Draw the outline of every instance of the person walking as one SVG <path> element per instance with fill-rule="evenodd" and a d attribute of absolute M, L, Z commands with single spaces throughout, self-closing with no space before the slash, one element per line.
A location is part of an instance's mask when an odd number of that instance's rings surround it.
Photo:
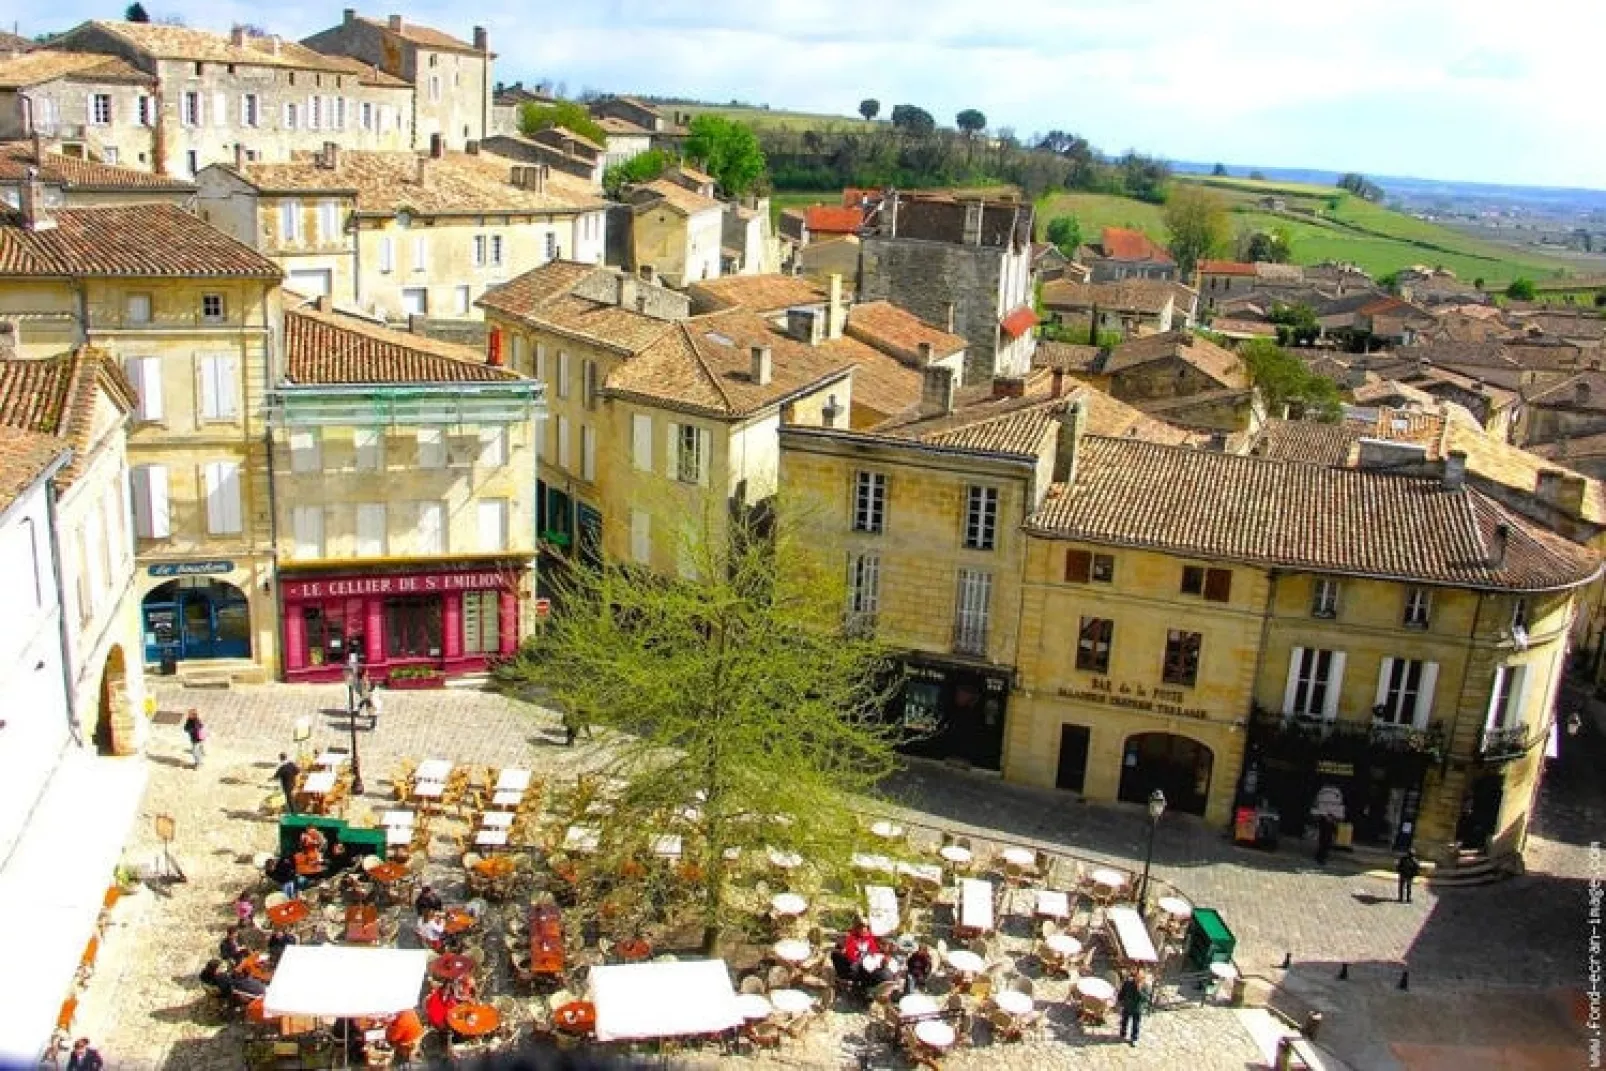
<path fill-rule="evenodd" d="M 1397 863 L 1396 872 L 1398 877 L 1397 888 L 1397 903 L 1411 903 L 1414 881 L 1420 871 L 1420 863 L 1414 854 L 1414 850 L 1408 847 Z"/>
<path fill-rule="evenodd" d="M 361 684 L 362 674 L 359 664 L 359 654 L 354 648 L 349 652 L 347 662 L 343 672 L 343 679 L 346 686 L 348 695 L 347 706 L 348 711 L 355 711 L 361 698 Z"/>
<path fill-rule="evenodd" d="M 274 776 L 281 786 L 285 797 L 286 812 L 293 815 L 298 813 L 294 799 L 294 795 L 297 779 L 301 772 L 299 766 L 284 753 L 280 752 L 279 757 L 279 764 L 274 772 Z"/>
<path fill-rule="evenodd" d="M 1129 1041 L 1129 1046 L 1135 1046 L 1138 1041 L 1145 999 L 1141 986 L 1141 976 L 1135 972 L 1125 976 L 1117 993 L 1117 1002 L 1120 1008 L 1120 1037 Z"/>
<path fill-rule="evenodd" d="M 193 761 L 193 767 L 198 770 L 201 766 L 205 755 L 205 744 L 208 735 L 206 727 L 199 714 L 197 709 L 191 707 L 181 727 L 190 741 L 190 748 Z"/>
<path fill-rule="evenodd" d="M 381 707 L 381 700 L 375 684 L 365 672 L 361 678 L 360 687 L 361 698 L 359 702 L 358 712 L 368 718 L 370 731 L 376 730 Z"/>
<path fill-rule="evenodd" d="M 1336 821 L 1329 815 L 1323 814 L 1318 817 L 1317 838 L 1317 847 L 1315 853 L 1315 861 L 1320 865 L 1325 865 L 1327 861 L 1335 839 L 1336 831 Z"/>
<path fill-rule="evenodd" d="M 66 1071 L 103 1071 L 104 1061 L 98 1051 L 90 1045 L 89 1039 L 81 1037 L 77 1039 L 66 1064 Z"/>

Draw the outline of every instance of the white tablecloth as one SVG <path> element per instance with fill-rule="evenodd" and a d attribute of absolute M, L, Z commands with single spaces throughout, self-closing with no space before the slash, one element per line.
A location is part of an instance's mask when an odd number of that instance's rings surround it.
<path fill-rule="evenodd" d="M 412 827 L 415 823 L 415 812 L 410 810 L 387 810 L 382 814 L 381 824 L 385 826 L 399 826 Z"/>
<path fill-rule="evenodd" d="M 319 770 L 307 776 L 303 786 L 303 791 L 310 795 L 320 795 L 328 793 L 334 788 L 336 774 L 331 770 Z"/>
<path fill-rule="evenodd" d="M 890 858 L 878 854 L 856 853 L 852 856 L 852 864 L 856 869 L 867 872 L 878 872 L 893 873 L 895 869 L 895 863 Z"/>
<path fill-rule="evenodd" d="M 523 801 L 523 793 L 516 791 L 498 791 L 493 795 L 492 805 L 499 808 L 516 807 Z"/>
<path fill-rule="evenodd" d="M 435 759 L 430 759 L 419 764 L 414 775 L 416 781 L 446 781 L 453 768 L 453 763 L 447 760 Z"/>
<path fill-rule="evenodd" d="M 994 994 L 994 1002 L 1000 1009 L 1013 1016 L 1023 1015 L 1031 1011 L 1034 1003 L 1033 998 L 1018 990 L 1003 990 Z"/>
<path fill-rule="evenodd" d="M 1108 1002 L 1114 999 L 1116 991 L 1114 987 L 1104 979 L 1093 976 L 1086 976 L 1078 979 L 1075 985 L 1075 990 L 1079 996 L 1092 1000 Z"/>
<path fill-rule="evenodd" d="M 1135 909 L 1127 907 L 1111 907 L 1106 914 L 1107 923 L 1114 932 L 1120 948 L 1127 961 L 1137 963 L 1157 963 L 1158 956 L 1145 924 Z"/>
<path fill-rule="evenodd" d="M 931 885 L 942 885 L 944 877 L 942 869 L 938 864 L 930 863 L 911 863 L 899 862 L 896 866 L 896 873 L 902 876 L 907 876 Z"/>
<path fill-rule="evenodd" d="M 509 812 L 489 811 L 481 815 L 480 825 L 486 828 L 501 829 L 510 828 L 515 819 L 515 815 Z"/>
<path fill-rule="evenodd" d="M 1069 900 L 1066 892 L 1053 890 L 1037 890 L 1035 897 L 1035 914 L 1040 917 L 1064 919 L 1069 917 Z"/>
<path fill-rule="evenodd" d="M 387 847 L 398 847 L 410 844 L 413 838 L 415 826 L 392 825 L 386 827 L 386 841 Z"/>
<path fill-rule="evenodd" d="M 990 882 L 978 879 L 962 879 L 959 884 L 960 890 L 960 922 L 963 927 L 982 933 L 991 932 L 994 927 L 993 900 L 993 888 Z"/>
<path fill-rule="evenodd" d="M 1097 869 L 1092 872 L 1090 876 L 1094 884 L 1110 889 L 1119 890 L 1125 886 L 1127 879 L 1122 873 L 1109 869 Z"/>
<path fill-rule="evenodd" d="M 743 1015 L 731 985 L 728 968 L 722 959 L 597 966 L 589 971 L 589 987 L 596 1014 L 596 1039 L 603 1042 L 719 1033 L 742 1024 Z"/>
<path fill-rule="evenodd" d="M 1035 865 L 1036 857 L 1034 852 L 1029 849 L 1013 847 L 1004 850 L 1001 854 L 1003 859 L 1008 863 L 1024 868 L 1030 868 Z"/>
<path fill-rule="evenodd" d="M 653 845 L 653 851 L 656 856 L 672 859 L 679 859 L 682 854 L 683 842 L 681 836 L 672 834 L 663 834 L 655 838 Z"/>
<path fill-rule="evenodd" d="M 444 782 L 438 781 L 416 781 L 413 788 L 413 796 L 422 799 L 439 799 L 444 796 L 445 788 Z"/>
<path fill-rule="evenodd" d="M 344 751 L 325 751 L 318 756 L 316 762 L 319 767 L 338 768 L 350 760 L 350 754 Z"/>
<path fill-rule="evenodd" d="M 286 948 L 267 991 L 264 1010 L 269 1017 L 288 1015 L 327 1017 L 377 1017 L 391 1015 L 416 1005 L 419 1001 L 430 953 L 424 950 L 323 945 L 294 945 Z"/>
<path fill-rule="evenodd" d="M 875 885 L 866 885 L 864 889 L 868 909 L 867 920 L 872 935 L 879 938 L 898 932 L 900 921 L 896 891 L 890 887 Z"/>
<path fill-rule="evenodd" d="M 501 771 L 495 786 L 495 792 L 524 792 L 529 786 L 531 779 L 531 773 L 527 770 L 509 768 Z"/>
<path fill-rule="evenodd" d="M 504 847 L 508 842 L 508 831 L 504 829 L 482 829 L 476 832 L 474 842 L 477 846 L 488 847 Z"/>
<path fill-rule="evenodd" d="M 563 847 L 567 851 L 583 853 L 591 853 L 597 850 L 600 840 L 600 832 L 596 827 L 582 826 L 570 826 L 566 831 Z"/>

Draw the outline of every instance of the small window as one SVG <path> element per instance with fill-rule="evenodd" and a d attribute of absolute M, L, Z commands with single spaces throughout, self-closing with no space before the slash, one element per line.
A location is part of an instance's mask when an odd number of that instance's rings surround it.
<path fill-rule="evenodd" d="M 1162 677 L 1166 683 L 1191 687 L 1196 683 L 1202 638 L 1201 633 L 1169 630 L 1167 636 Z"/>
<path fill-rule="evenodd" d="M 702 438 L 706 433 L 692 425 L 680 425 L 679 430 L 677 456 L 676 477 L 681 483 L 701 483 L 703 461 Z"/>
<path fill-rule="evenodd" d="M 967 490 L 967 501 L 964 546 L 968 549 L 991 551 L 995 548 L 999 498 L 997 487 L 970 486 Z"/>
<path fill-rule="evenodd" d="M 872 625 L 879 606 L 879 557 L 873 554 L 851 555 L 849 561 L 848 606 L 851 625 L 868 626 Z"/>
<path fill-rule="evenodd" d="M 150 293 L 132 293 L 127 295 L 126 302 L 126 317 L 128 322 L 134 324 L 146 324 L 151 321 L 152 313 L 152 301 Z"/>
<path fill-rule="evenodd" d="M 490 242 L 489 263 L 494 266 L 502 266 L 504 261 L 504 246 L 503 235 L 490 235 Z"/>
<path fill-rule="evenodd" d="M 1430 622 L 1431 592 L 1425 587 L 1412 587 L 1407 589 L 1402 620 L 1405 627 L 1423 629 L 1427 628 Z"/>
<path fill-rule="evenodd" d="M 1113 635 L 1113 620 L 1091 617 L 1081 617 L 1076 663 L 1077 670 L 1105 674 L 1109 672 L 1111 642 Z"/>
<path fill-rule="evenodd" d="M 1092 560 L 1093 556 L 1089 551 L 1072 549 L 1067 551 L 1065 571 L 1065 580 L 1069 583 L 1088 583 L 1091 579 Z"/>
<path fill-rule="evenodd" d="M 201 98 L 199 92 L 189 91 L 183 94 L 182 101 L 182 121 L 185 126 L 193 127 L 201 125 Z"/>
<path fill-rule="evenodd" d="M 1101 583 L 1112 583 L 1115 569 L 1115 560 L 1113 555 L 1105 554 L 1092 554 L 1091 581 Z"/>
<path fill-rule="evenodd" d="M 219 323 L 225 319 L 226 309 L 224 295 L 216 293 L 207 293 L 202 295 L 201 306 L 201 316 L 204 321 L 210 323 Z"/>
<path fill-rule="evenodd" d="M 545 259 L 549 261 L 557 258 L 558 254 L 557 236 L 554 232 L 548 231 L 545 235 Z"/>
<path fill-rule="evenodd" d="M 1518 598 L 1514 601 L 1511 622 L 1511 629 L 1514 634 L 1520 632 L 1525 634 L 1529 627 L 1529 610 L 1527 600 L 1523 598 Z"/>
<path fill-rule="evenodd" d="M 108 93 L 94 93 L 91 98 L 91 122 L 96 125 L 110 125 L 112 121 L 112 96 Z"/>
<path fill-rule="evenodd" d="M 1311 611 L 1313 617 L 1332 619 L 1337 617 L 1337 609 L 1339 582 L 1336 578 L 1317 577 L 1313 584 Z"/>
<path fill-rule="evenodd" d="M 1181 587 L 1182 594 L 1201 596 L 1208 601 L 1226 602 L 1230 601 L 1232 571 L 1227 569 L 1218 569 L 1195 566 L 1184 566 Z"/>
<path fill-rule="evenodd" d="M 1184 566 L 1182 574 L 1181 593 L 1189 595 L 1203 595 L 1205 571 L 1203 567 L 1193 566 Z"/>
<path fill-rule="evenodd" d="M 855 476 L 853 530 L 871 534 L 881 534 L 884 530 L 887 478 L 885 473 L 860 471 Z"/>

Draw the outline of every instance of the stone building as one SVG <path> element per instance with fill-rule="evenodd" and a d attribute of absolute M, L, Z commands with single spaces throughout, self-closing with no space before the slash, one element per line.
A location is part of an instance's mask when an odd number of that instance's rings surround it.
<path fill-rule="evenodd" d="M 384 21 L 358 16 L 354 9 L 344 9 L 341 24 L 304 39 L 302 44 L 322 54 L 350 57 L 412 87 L 410 148 L 425 149 L 438 134 L 449 149 L 464 150 L 470 142 L 481 141 L 492 131 L 493 56 L 484 27 L 474 27 L 472 44 L 438 30 L 408 22 L 400 15 L 391 15 Z"/>
<path fill-rule="evenodd" d="M 987 381 L 995 375 L 1022 376 L 1030 367 L 1037 319 L 1032 307 L 1031 237 L 1034 211 L 1028 202 L 960 199 L 946 195 L 924 195 L 892 191 L 867 214 L 860 245 L 859 301 L 889 300 L 931 323 L 939 324 L 967 339 L 966 381 Z"/>
<path fill-rule="evenodd" d="M 328 295 L 336 305 L 394 321 L 411 316 L 479 318 L 475 302 L 487 289 L 549 260 L 570 259 L 601 263 L 605 240 L 605 209 L 599 194 L 582 180 L 484 153 L 348 152 L 331 142 L 315 154 L 298 154 L 287 164 L 241 163 L 209 168 L 200 179 L 199 207 L 204 218 L 285 268 L 289 288 L 309 296 Z"/>
<path fill-rule="evenodd" d="M 632 210 L 631 266 L 650 270 L 668 285 L 678 287 L 721 276 L 724 205 L 713 197 L 712 181 L 695 190 L 664 177 L 632 188 L 625 197 Z"/>
<path fill-rule="evenodd" d="M 556 103 L 556 99 L 539 86 L 532 88 L 527 87 L 520 81 L 509 85 L 495 84 L 492 91 L 491 120 L 486 133 L 487 138 L 496 135 L 516 135 L 520 133 L 520 114 L 525 104 L 546 105 Z"/>
<path fill-rule="evenodd" d="M 147 113 L 158 82 L 154 76 L 116 55 L 39 50 L 0 60 L 0 140 L 39 137 L 95 161 L 147 170 L 154 168 L 155 128 L 140 119 L 142 107 Z"/>
<path fill-rule="evenodd" d="M 353 653 L 377 682 L 422 670 L 447 676 L 484 671 L 492 659 L 512 655 L 534 622 L 519 600 L 534 587 L 529 571 L 536 552 L 534 507 L 541 386 L 488 360 L 477 350 L 388 329 L 363 319 L 333 312 L 321 301 L 284 313 L 284 361 L 269 396 L 280 606 L 284 632 L 283 677 L 292 681 L 337 680 Z"/>
<path fill-rule="evenodd" d="M 1046 320 L 1069 329 L 1073 337 L 1089 330 L 1095 319 L 1098 334 L 1115 333 L 1126 339 L 1185 328 L 1192 325 L 1191 301 L 1178 302 L 1179 297 L 1190 298 L 1194 292 L 1170 281 L 1138 278 L 1106 282 L 1079 282 L 1067 278 L 1046 283 L 1042 288 L 1041 301 Z M 1091 342 L 1089 335 L 1082 335 L 1078 341 Z"/>
<path fill-rule="evenodd" d="M 1104 227 L 1096 244 L 1080 247 L 1076 260 L 1089 268 L 1091 282 L 1100 283 L 1132 279 L 1177 280 L 1177 264 L 1166 250 L 1140 231 L 1124 228 Z"/>
<path fill-rule="evenodd" d="M 1075 372 L 1088 382 L 1158 419 L 1194 430 L 1219 433 L 1254 432 L 1265 418 L 1264 406 L 1251 384 L 1243 363 L 1231 352 L 1187 331 L 1174 331 L 1129 340 L 1113 347 L 1100 349 Z"/>
<path fill-rule="evenodd" d="M 652 149 L 652 132 L 628 120 L 611 116 L 598 116 L 594 119 L 603 130 L 606 136 L 605 166 L 611 167 L 628 161 Z"/>
<path fill-rule="evenodd" d="M 481 149 L 510 160 L 528 164 L 546 163 L 551 169 L 583 180 L 600 190 L 605 164 L 602 145 L 560 126 L 537 131 L 532 137 L 526 137 L 517 133 L 493 135 L 480 144 Z"/>
<path fill-rule="evenodd" d="M 210 164 L 232 161 L 243 151 L 247 160 L 284 161 L 294 151 L 315 149 L 333 135 L 350 149 L 400 149 L 412 146 L 412 93 L 406 82 L 350 58 L 326 56 L 278 37 L 255 37 L 239 28 L 227 35 L 152 23 L 92 21 L 79 25 L 51 43 L 51 50 L 102 55 L 119 61 L 153 80 L 146 93 L 112 98 L 104 107 L 93 105 L 109 129 L 95 136 L 104 144 L 149 137 L 149 160 L 137 161 L 120 152 L 119 163 L 190 178 Z"/>
<path fill-rule="evenodd" d="M 47 209 L 39 186 L 28 186 L 21 211 L 0 213 L 0 241 L 9 253 L 0 263 L 0 325 L 9 325 L 17 356 L 44 359 L 88 343 L 112 356 L 125 370 L 138 396 L 128 443 L 137 576 L 146 663 L 166 662 L 191 679 L 263 678 L 276 670 L 278 624 L 272 591 L 273 557 L 261 405 L 270 347 L 278 319 L 280 268 L 176 206 L 160 204 Z"/>
<path fill-rule="evenodd" d="M 192 204 L 196 189 L 193 183 L 147 171 L 112 165 L 48 150 L 46 142 L 27 140 L 0 143 L 0 202 L 14 209 L 20 207 L 22 188 L 34 177 L 41 183 L 44 203 L 47 208 L 163 202 L 183 207 Z"/>

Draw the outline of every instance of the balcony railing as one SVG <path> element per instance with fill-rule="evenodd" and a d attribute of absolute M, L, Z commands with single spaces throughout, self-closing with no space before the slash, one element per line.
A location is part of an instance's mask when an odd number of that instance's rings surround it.
<path fill-rule="evenodd" d="M 1509 761 L 1520 757 L 1528 750 L 1530 743 L 1527 725 L 1518 725 L 1509 727 L 1493 728 L 1485 728 L 1480 731 L 1478 742 L 1478 758 L 1485 762 L 1500 762 Z"/>
<path fill-rule="evenodd" d="M 1362 751 L 1383 752 L 1401 755 L 1421 755 L 1441 762 L 1446 754 L 1447 741 L 1442 723 L 1434 722 L 1424 728 L 1395 724 L 1375 719 L 1332 719 L 1300 714 L 1284 714 L 1256 707 L 1251 716 L 1251 731 L 1263 740 L 1294 746 L 1305 745 L 1323 754 Z"/>
<path fill-rule="evenodd" d="M 987 654 L 987 626 L 986 621 L 962 618 L 955 623 L 953 634 L 953 650 L 959 654 L 982 657 Z"/>

